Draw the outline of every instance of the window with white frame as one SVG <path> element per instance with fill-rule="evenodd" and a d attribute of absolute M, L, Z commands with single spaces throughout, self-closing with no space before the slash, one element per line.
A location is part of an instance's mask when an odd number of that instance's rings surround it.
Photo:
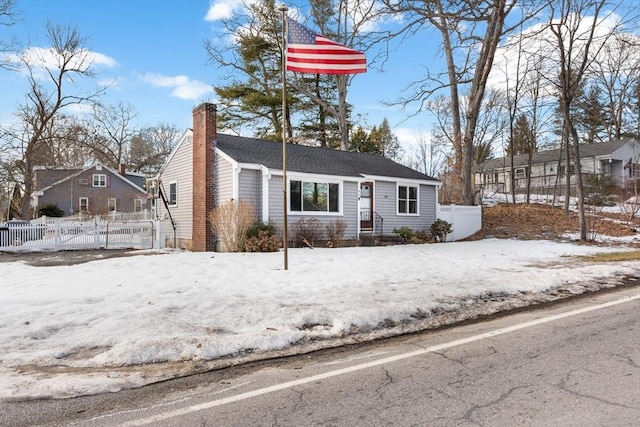
<path fill-rule="evenodd" d="M 93 187 L 106 187 L 106 180 L 107 182 L 106 174 L 93 174 Z"/>
<path fill-rule="evenodd" d="M 521 179 L 526 178 L 526 168 L 522 167 L 520 168 L 516 168 L 514 171 L 514 178 L 517 179 Z"/>
<path fill-rule="evenodd" d="M 79 211 L 83 212 L 87 212 L 89 209 L 89 199 L 86 197 L 80 197 L 78 207 L 79 205 Z"/>
<path fill-rule="evenodd" d="M 327 182 L 319 182 L 296 180 L 291 180 L 290 185 L 289 208 L 291 212 L 333 212 L 337 213 L 340 212 L 339 199 L 340 201 L 340 184 Z"/>
<path fill-rule="evenodd" d="M 143 208 L 143 199 L 134 199 L 134 212 L 142 212 Z"/>
<path fill-rule="evenodd" d="M 417 215 L 418 213 L 418 186 L 397 185 L 398 214 Z"/>
<path fill-rule="evenodd" d="M 169 205 L 176 205 L 177 203 L 177 183 L 178 182 L 174 181 L 169 183 L 169 187 L 168 202 Z"/>
<path fill-rule="evenodd" d="M 561 165 L 559 168 L 559 174 L 566 174 L 566 165 Z M 571 175 L 575 174 L 575 166 L 574 164 L 570 164 L 569 173 Z"/>
<path fill-rule="evenodd" d="M 108 210 L 109 212 L 113 211 L 117 211 L 116 206 L 116 198 L 108 198 Z"/>

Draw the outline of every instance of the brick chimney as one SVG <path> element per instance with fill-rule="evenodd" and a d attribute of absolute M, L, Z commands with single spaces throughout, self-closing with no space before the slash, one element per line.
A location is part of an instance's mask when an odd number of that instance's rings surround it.
<path fill-rule="evenodd" d="M 119 174 L 123 176 L 127 175 L 126 174 L 126 168 L 125 164 L 120 163 L 119 166 Z"/>
<path fill-rule="evenodd" d="M 208 214 L 215 205 L 214 162 L 214 142 L 216 138 L 216 104 L 204 103 L 193 109 L 193 215 L 192 250 L 196 252 L 215 251 L 215 238 L 207 219 Z"/>

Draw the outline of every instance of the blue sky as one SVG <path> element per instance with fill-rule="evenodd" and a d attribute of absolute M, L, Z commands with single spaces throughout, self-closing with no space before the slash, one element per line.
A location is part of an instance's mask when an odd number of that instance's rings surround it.
<path fill-rule="evenodd" d="M 122 102 L 131 104 L 138 113 L 137 124 L 141 126 L 154 126 L 162 123 L 175 124 L 181 131 L 191 127 L 191 110 L 203 101 L 216 102 L 213 86 L 227 83 L 224 72 L 207 63 L 208 57 L 204 47 L 204 40 L 213 40 L 221 35 L 221 23 L 214 18 L 226 13 L 232 13 L 241 0 L 15 0 L 20 21 L 13 27 L 0 27 L 2 38 L 16 37 L 24 46 L 47 48 L 45 25 L 47 19 L 56 24 L 71 24 L 77 27 L 80 34 L 88 39 L 88 45 L 102 60 L 95 64 L 98 80 L 113 82 L 105 102 L 112 105 Z M 354 117 L 361 114 L 369 125 L 377 125 L 386 117 L 397 136 L 407 149 L 421 134 L 428 135 L 432 129 L 429 118 L 425 113 L 409 118 L 416 110 L 401 111 L 398 107 L 385 107 L 381 101 L 396 99 L 407 85 L 423 76 L 427 66 L 432 71 L 440 70 L 440 36 L 431 29 L 426 32 L 391 46 L 384 73 L 369 67 L 368 72 L 356 75 L 349 89 L 348 100 L 354 107 Z M 26 79 L 18 73 L 0 70 L 0 123 L 7 124 L 14 120 L 13 114 L 28 91 Z M 284 2 L 290 9 L 290 16 L 296 18 L 296 12 L 300 13 L 300 20 L 303 24 L 310 8 L 308 0 L 294 0 Z M 625 0 L 617 12 L 621 15 L 633 11 L 634 0 Z M 375 52 L 366 52 L 369 61 Z M 504 82 L 504 74 L 496 78 Z"/>
<path fill-rule="evenodd" d="M 116 82 L 109 90 L 106 102 L 113 105 L 123 101 L 135 106 L 139 125 L 176 124 L 181 131 L 191 126 L 191 109 L 203 101 L 215 102 L 214 85 L 227 83 L 219 80 L 224 73 L 207 64 L 207 54 L 204 48 L 204 40 L 218 37 L 221 24 L 211 18 L 230 9 L 235 0 L 165 0 L 151 1 L 99 0 L 93 1 L 71 0 L 17 0 L 16 8 L 21 21 L 8 29 L 2 28 L 2 37 L 14 36 L 26 46 L 47 47 L 45 23 L 48 19 L 57 24 L 71 24 L 77 27 L 81 35 L 87 38 L 91 50 L 102 55 L 105 60 L 95 66 L 99 80 Z M 370 125 L 379 124 L 386 116 L 401 138 L 410 132 L 409 127 L 421 127 L 420 120 L 415 119 L 400 125 L 407 114 L 395 108 L 383 107 L 379 100 L 394 98 L 398 92 L 420 69 L 419 64 L 427 62 L 424 42 L 417 57 L 411 46 L 406 44 L 393 52 L 384 74 L 372 69 L 355 77 L 349 90 L 348 101 L 355 106 L 355 113 L 363 115 Z M 12 122 L 17 103 L 22 102 L 28 90 L 25 78 L 19 74 L 0 70 L 0 85 L 2 92 L 0 103 L 0 122 Z M 298 7 L 302 13 L 309 8 L 307 1 L 285 3 L 290 7 Z M 436 36 L 433 43 L 440 43 Z"/>

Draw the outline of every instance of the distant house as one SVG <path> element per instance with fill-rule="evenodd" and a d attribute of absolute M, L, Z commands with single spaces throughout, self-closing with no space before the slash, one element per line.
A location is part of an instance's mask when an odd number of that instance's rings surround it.
<path fill-rule="evenodd" d="M 485 194 L 496 192 L 501 193 L 512 193 L 511 178 L 512 176 L 515 193 L 526 192 L 528 179 L 530 183 L 529 189 L 532 193 L 547 194 L 556 189 L 564 188 L 566 180 L 565 150 L 555 149 L 551 150 L 536 152 L 532 156 L 530 169 L 527 155 L 515 155 L 513 161 L 513 168 L 509 157 L 504 157 L 492 159 L 484 163 L 475 173 L 475 187 Z M 591 175 L 610 178 L 617 185 L 621 186 L 640 175 L 640 144 L 634 140 L 617 140 L 605 143 L 585 144 L 580 146 L 580 164 L 583 177 L 587 177 Z M 575 184 L 575 164 L 572 159 L 569 169 L 571 184 Z"/>
<path fill-rule="evenodd" d="M 147 193 L 144 187 L 145 178 L 143 174 L 127 172 L 122 164 L 118 171 L 100 164 L 96 164 L 82 169 L 71 169 L 35 167 L 35 190 L 32 194 L 31 202 L 34 209 L 47 204 L 57 205 L 67 216 L 83 212 L 102 215 L 113 211 L 122 212 L 139 212 L 150 208 L 151 203 L 147 200 Z"/>
<path fill-rule="evenodd" d="M 207 221 L 207 215 L 213 208 L 231 200 L 249 202 L 254 209 L 256 219 L 272 223 L 281 231 L 284 223 L 283 191 L 282 143 L 216 133 L 216 105 L 203 104 L 193 109 L 193 129 L 186 131 L 157 176 L 156 183 L 166 196 L 167 205 L 156 199 L 157 215 L 163 219 L 171 218 L 176 226 L 174 234 L 168 233 L 178 246 L 195 251 L 212 251 L 221 249 Z M 392 234 L 395 227 L 407 226 L 417 231 L 428 229 L 436 219 L 439 181 L 431 177 L 380 156 L 298 145 L 287 144 L 287 181 L 285 186 L 288 203 L 286 207 L 289 229 L 300 219 L 315 218 L 325 224 L 338 220 L 346 223 L 345 239 L 357 239 L 366 233 Z"/>

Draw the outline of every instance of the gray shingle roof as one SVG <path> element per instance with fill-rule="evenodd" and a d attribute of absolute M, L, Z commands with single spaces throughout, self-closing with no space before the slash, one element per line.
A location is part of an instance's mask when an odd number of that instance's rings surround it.
<path fill-rule="evenodd" d="M 407 179 L 428 180 L 438 181 L 436 179 L 395 162 L 382 156 L 299 145 L 287 144 L 287 171 L 330 175 L 359 177 L 364 174 Z M 239 163 L 260 164 L 272 169 L 282 170 L 282 143 L 224 134 L 218 134 L 216 144 L 219 149 Z"/>
<path fill-rule="evenodd" d="M 601 156 L 610 154 L 624 145 L 632 141 L 630 140 L 617 140 L 604 143 L 588 144 L 580 144 L 580 158 Z M 532 155 L 532 164 L 550 163 L 557 162 L 565 159 L 566 150 L 554 149 L 552 150 L 540 151 Z M 506 157 L 502 157 L 489 160 L 483 164 L 481 169 L 485 171 L 489 170 L 498 169 L 510 165 L 510 158 Z M 514 166 L 522 166 L 528 163 L 528 156 L 523 154 L 514 156 Z"/>

